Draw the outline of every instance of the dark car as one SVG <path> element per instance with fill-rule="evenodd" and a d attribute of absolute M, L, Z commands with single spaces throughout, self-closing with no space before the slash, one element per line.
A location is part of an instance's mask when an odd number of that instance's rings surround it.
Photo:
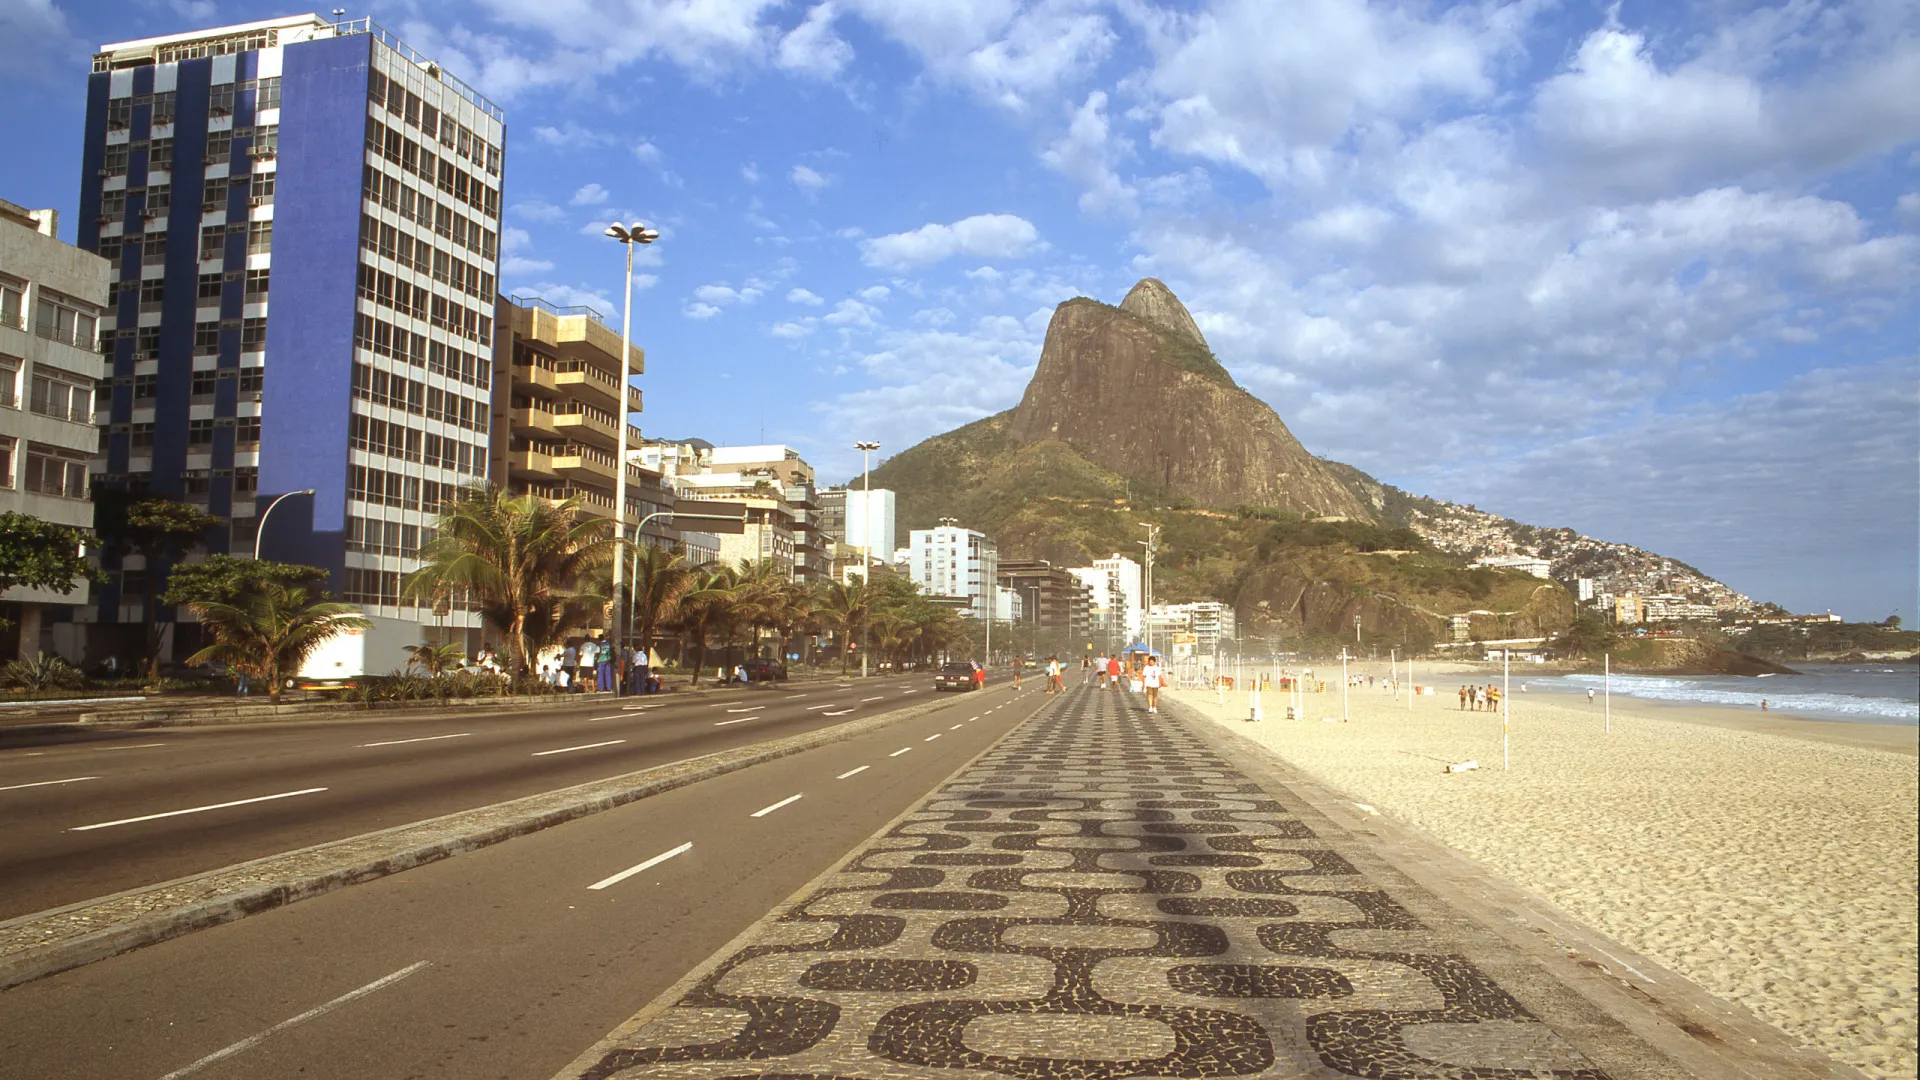
<path fill-rule="evenodd" d="M 954 689 L 965 691 L 975 689 L 973 665 L 965 663 L 950 663 L 941 667 L 935 674 L 935 691 Z"/>
<path fill-rule="evenodd" d="M 746 660 L 743 665 L 750 682 L 777 681 L 785 681 L 788 677 L 787 665 L 784 661 L 771 658 L 760 657 Z"/>

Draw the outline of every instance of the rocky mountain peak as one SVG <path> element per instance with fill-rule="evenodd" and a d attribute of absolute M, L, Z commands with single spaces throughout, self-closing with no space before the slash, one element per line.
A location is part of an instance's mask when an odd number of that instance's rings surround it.
<path fill-rule="evenodd" d="M 1129 292 L 1120 306 L 1124 310 L 1192 340 L 1204 349 L 1211 349 L 1190 313 L 1170 288 L 1157 278 L 1148 277 L 1140 280 Z"/>

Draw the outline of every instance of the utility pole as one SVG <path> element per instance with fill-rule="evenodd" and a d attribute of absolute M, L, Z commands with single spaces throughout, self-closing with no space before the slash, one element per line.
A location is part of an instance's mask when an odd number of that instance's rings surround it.
<path fill-rule="evenodd" d="M 1153 605 L 1153 573 L 1159 533 L 1161 528 L 1158 524 L 1140 523 L 1147 532 L 1147 540 L 1140 542 L 1145 549 L 1144 570 L 1143 643 L 1151 653 L 1153 647 L 1151 620 L 1151 613 Z"/>
<path fill-rule="evenodd" d="M 1344 647 L 1341 654 L 1342 668 L 1342 677 L 1341 681 L 1342 697 L 1342 721 L 1347 723 L 1350 719 L 1348 697 L 1350 680 L 1348 676 L 1348 656 L 1347 651 Z"/>

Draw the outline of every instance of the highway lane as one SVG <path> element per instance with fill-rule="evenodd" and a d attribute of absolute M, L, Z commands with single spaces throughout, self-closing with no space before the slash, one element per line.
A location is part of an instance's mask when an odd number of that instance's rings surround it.
<path fill-rule="evenodd" d="M 143 949 L 0 993 L 0 1076 L 158 1080 L 162 1077 L 547 1077 L 1050 700 L 1032 684 L 1018 696 L 1005 687 L 953 697 L 947 707 L 862 736 L 753 767 L 488 848 Z"/>
<path fill-rule="evenodd" d="M 707 697 L 571 700 L 553 712 L 473 715 L 232 728 L 158 729 L 115 740 L 0 752 L 0 919 L 25 914 L 289 850 L 824 727 L 905 705 L 932 691 L 925 676 L 832 683 L 771 684 Z"/>

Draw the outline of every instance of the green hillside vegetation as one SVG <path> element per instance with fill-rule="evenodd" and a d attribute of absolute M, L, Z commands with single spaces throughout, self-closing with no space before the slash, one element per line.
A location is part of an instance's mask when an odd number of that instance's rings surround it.
<path fill-rule="evenodd" d="M 1115 552 L 1141 558 L 1142 522 L 1161 525 L 1161 549 L 1156 566 L 1156 599 L 1165 602 L 1218 600 L 1236 605 L 1244 636 L 1267 636 L 1296 647 L 1333 648 L 1352 641 L 1353 617 L 1361 617 L 1365 643 L 1420 648 L 1447 637 L 1447 615 L 1477 610 L 1497 613 L 1475 618 L 1474 636 L 1488 640 L 1556 631 L 1570 620 L 1573 606 L 1563 587 L 1515 572 L 1469 567 L 1461 559 L 1435 551 L 1409 528 L 1313 518 L 1264 507 L 1242 507 L 1233 512 L 1193 509 L 1154 486 L 1105 471 L 1061 441 L 1016 446 L 1005 436 L 1009 414 L 1002 413 L 933 438 L 889 460 L 874 471 L 873 484 L 895 490 L 901 529 L 931 528 L 946 516 L 995 537 L 1003 559 L 1043 558 L 1065 566 L 1084 565 Z"/>

